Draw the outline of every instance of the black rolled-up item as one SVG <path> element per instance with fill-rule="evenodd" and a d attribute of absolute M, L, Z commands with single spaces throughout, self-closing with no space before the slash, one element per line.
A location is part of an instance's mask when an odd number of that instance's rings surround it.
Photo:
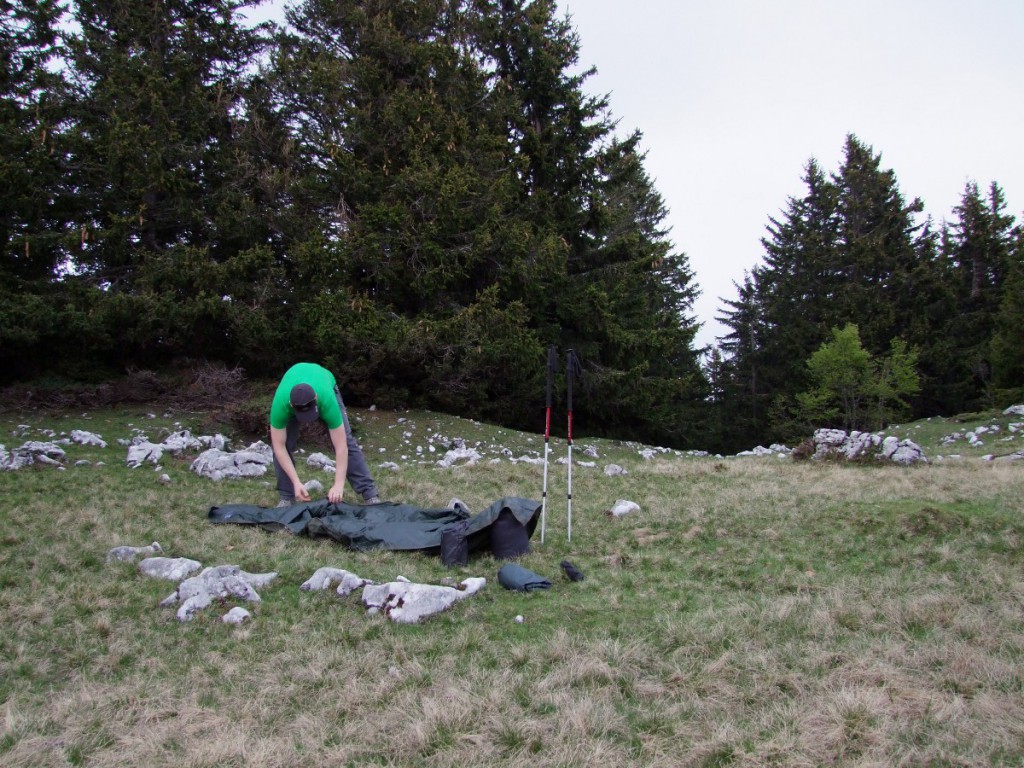
<path fill-rule="evenodd" d="M 510 563 L 502 566 L 498 572 L 498 581 L 505 589 L 530 592 L 541 589 L 549 589 L 552 585 L 551 581 L 515 563 Z"/>

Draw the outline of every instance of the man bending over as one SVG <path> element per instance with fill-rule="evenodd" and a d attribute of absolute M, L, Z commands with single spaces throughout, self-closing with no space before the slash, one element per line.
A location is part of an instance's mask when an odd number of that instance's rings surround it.
<path fill-rule="evenodd" d="M 284 375 L 275 392 L 270 411 L 270 433 L 280 502 L 277 506 L 289 506 L 297 501 L 304 502 L 310 501 L 310 496 L 298 476 L 292 455 L 297 445 L 300 425 L 320 418 L 326 426 L 335 450 L 335 476 L 333 484 L 328 492 L 328 500 L 333 503 L 342 502 L 346 478 L 367 504 L 380 503 L 376 487 L 361 449 L 354 437 L 334 375 L 322 366 L 312 363 L 299 363 L 292 366 Z"/>

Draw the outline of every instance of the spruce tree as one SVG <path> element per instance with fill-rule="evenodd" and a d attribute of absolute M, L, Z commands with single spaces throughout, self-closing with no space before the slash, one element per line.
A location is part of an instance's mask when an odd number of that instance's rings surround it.
<path fill-rule="evenodd" d="M 255 0 L 168 0 L 154 4 L 125 0 L 79 0 L 74 5 L 75 26 L 67 32 L 68 63 L 75 88 L 71 111 L 69 181 L 75 186 L 83 235 L 72 259 L 79 276 L 107 289 L 104 311 L 120 342 L 110 353 L 140 363 L 185 354 L 238 359 L 232 324 L 236 318 L 251 327 L 259 303 L 250 303 L 254 263 L 268 264 L 272 201 L 262 198 L 238 140 L 244 118 L 244 91 L 263 43 L 259 32 L 240 25 L 236 14 Z"/>
<path fill-rule="evenodd" d="M 995 322 L 1003 297 L 1003 285 L 1012 265 L 1014 218 L 1005 213 L 1005 200 L 1001 188 L 994 182 L 990 185 L 987 197 L 983 197 L 976 183 L 970 182 L 966 186 L 960 202 L 954 209 L 956 219 L 951 223 L 941 252 L 947 262 L 954 281 L 956 296 L 956 316 L 950 330 L 955 346 L 954 353 L 961 368 L 961 399 L 955 405 L 959 411 L 991 405 L 993 370 L 991 343 L 996 329 Z"/>
<path fill-rule="evenodd" d="M 724 305 L 716 319 L 729 329 L 726 335 L 718 339 L 718 347 L 713 350 L 707 368 L 707 374 L 712 390 L 712 401 L 720 427 L 716 445 L 707 446 L 716 450 L 733 451 L 749 447 L 746 443 L 754 436 L 768 434 L 768 399 L 770 395 L 760 378 L 763 362 L 766 329 L 764 308 L 752 274 L 747 272 L 741 285 L 734 283 L 738 298 L 734 300 L 720 298 Z"/>
<path fill-rule="evenodd" d="M 331 350 L 356 388 L 361 380 L 398 399 L 525 420 L 542 391 L 546 344 L 577 348 L 594 375 L 584 379 L 624 415 L 638 414 L 633 428 L 686 424 L 678 415 L 700 393 L 700 373 L 691 346 L 695 328 L 687 314 L 695 292 L 685 256 L 673 253 L 662 228 L 665 210 L 644 171 L 638 135 L 614 142 L 605 100 L 583 94 L 586 73 L 577 76 L 579 43 L 569 23 L 557 17 L 554 2 L 485 1 L 404 3 L 309 0 L 292 10 L 277 65 L 278 103 L 297 133 L 298 172 L 295 197 L 324 212 L 329 225 L 296 251 L 308 282 L 330 286 L 302 305 L 319 347 Z M 587 407 L 582 388 L 578 412 L 586 421 Z"/>
<path fill-rule="evenodd" d="M 816 162 L 811 160 L 805 168 L 806 195 L 799 199 L 791 198 L 782 220 L 771 219 L 767 237 L 761 239 L 764 250 L 763 262 L 754 269 L 755 285 L 763 311 L 760 356 L 769 364 L 762 367 L 762 386 L 773 392 L 782 392 L 792 387 L 801 388 L 805 377 L 802 364 L 808 353 L 825 339 L 834 317 L 834 307 L 844 287 L 844 277 L 836 266 L 839 221 L 837 188 L 826 177 Z"/>
<path fill-rule="evenodd" d="M 63 178 L 63 129 L 66 107 L 66 84 L 58 64 L 61 56 L 58 32 L 63 10 L 57 0 L 5 0 L 0 7 L 0 180 L 0 271 L 5 283 L 14 280 L 52 280 L 65 259 L 67 240 L 74 221 L 68 207 L 68 190 Z"/>
<path fill-rule="evenodd" d="M 1014 232 L 1014 242 L 1009 256 L 1007 272 L 1002 284 L 1002 297 L 999 309 L 994 320 L 994 331 L 991 347 L 994 386 L 1005 391 L 1007 396 L 1004 400 L 1020 401 L 1024 396 L 1024 346 L 1021 342 L 1024 325 L 1024 227 L 1018 226 Z"/>
<path fill-rule="evenodd" d="M 770 401 L 770 425 L 758 436 L 764 439 L 791 439 L 793 427 L 786 414 L 794 412 L 796 393 L 808 390 L 806 360 L 828 337 L 831 328 L 856 323 L 865 348 L 872 355 L 884 354 L 894 340 L 934 327 L 917 319 L 918 291 L 927 287 L 930 300 L 941 306 L 940 274 L 932 261 L 931 236 L 914 218 L 924 207 L 917 199 L 905 204 L 892 170 L 882 170 L 879 156 L 852 135 L 847 137 L 841 169 L 827 177 L 812 158 L 805 169 L 806 194 L 800 199 L 791 198 L 782 218 L 773 218 L 763 241 L 764 261 L 753 270 L 753 294 L 734 306 L 735 332 L 728 337 L 729 349 L 735 349 L 734 373 L 748 377 L 757 370 L 757 399 Z M 753 344 L 745 343 L 738 333 L 751 326 L 760 328 Z M 758 310 L 757 327 L 744 317 L 748 308 Z"/>
<path fill-rule="evenodd" d="M 664 223 L 667 213 L 660 196 L 654 189 L 637 148 L 642 136 L 637 132 L 624 141 L 613 141 L 598 153 L 599 178 L 595 179 L 588 217 L 578 270 L 569 274 L 566 291 L 559 306 L 564 332 L 571 328 L 576 337 L 574 345 L 583 360 L 592 360 L 589 389 L 594 402 L 617 402 L 617 407 L 600 415 L 605 428 L 627 436 L 637 429 L 678 445 L 696 433 L 696 407 L 706 393 L 693 344 L 697 327 L 690 313 L 697 291 L 686 255 L 673 252 Z"/>
<path fill-rule="evenodd" d="M 924 210 L 919 198 L 905 204 L 893 170 L 881 168 L 881 156 L 852 136 L 846 138 L 844 163 L 832 179 L 838 190 L 838 243 L 832 253 L 831 284 L 837 287 L 830 303 L 829 314 L 831 324 L 852 322 L 857 324 L 863 344 L 873 354 L 881 354 L 889 348 L 891 339 L 904 336 L 917 304 L 917 297 L 906 290 L 908 274 L 915 269 L 919 254 L 915 241 L 921 228 L 914 217 Z"/>
<path fill-rule="evenodd" d="M 218 246 L 220 219 L 237 201 L 232 195 L 230 160 L 241 82 L 260 47 L 255 33 L 239 26 L 234 16 L 238 9 L 253 4 L 252 0 L 170 0 L 158 3 L 140 3 L 127 0 L 77 0 L 73 17 L 80 30 L 67 36 L 77 102 L 72 113 L 76 156 L 74 180 L 80 190 L 90 238 L 75 258 L 80 267 L 96 270 L 98 279 L 114 285 L 130 285 L 138 276 L 138 264 L 145 254 L 157 255 L 183 243 Z"/>

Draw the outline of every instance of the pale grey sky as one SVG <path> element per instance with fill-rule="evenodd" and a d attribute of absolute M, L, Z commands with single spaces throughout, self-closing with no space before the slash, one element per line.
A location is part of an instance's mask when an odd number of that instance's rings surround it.
<path fill-rule="evenodd" d="M 767 220 L 786 208 L 788 197 L 805 192 L 800 181 L 806 161 L 814 156 L 827 173 L 838 170 L 846 135 L 851 132 L 881 155 L 883 167 L 894 170 L 905 199 L 920 197 L 936 224 L 951 217 L 968 180 L 985 189 L 994 180 L 1004 189 L 1009 213 L 1024 220 L 1024 0 L 653 0 L 557 0 L 562 13 L 569 13 L 581 43 L 581 66 L 598 68 L 586 87 L 592 94 L 610 94 L 610 108 L 623 134 L 641 129 L 647 169 L 669 212 L 666 223 L 676 250 L 686 253 L 702 293 L 693 310 L 702 326 L 697 344 L 709 344 L 726 331 L 713 320 L 724 299 L 736 299 L 734 286 L 760 259 Z M 273 0 L 264 12 L 285 2 Z"/>
<path fill-rule="evenodd" d="M 727 331 L 713 320 L 724 298 L 736 299 L 734 286 L 759 260 L 768 219 L 785 209 L 788 198 L 806 191 L 800 181 L 807 159 L 815 157 L 826 172 L 838 171 L 846 135 L 851 132 L 881 155 L 882 166 L 893 170 L 906 200 L 919 196 L 936 223 L 950 218 L 969 179 L 985 189 L 996 180 L 1006 193 L 1007 211 L 1021 221 L 1024 205 L 1024 8 L 1023 0 L 735 0 L 558 0 L 560 9 L 569 12 L 581 41 L 581 62 L 599 69 L 589 83 L 593 93 L 610 93 L 610 106 L 624 133 L 636 128 L 643 131 L 646 166 L 667 206 L 671 238 L 677 249 L 687 254 L 703 293 L 694 308 L 703 327 L 697 342 L 709 343 Z"/>

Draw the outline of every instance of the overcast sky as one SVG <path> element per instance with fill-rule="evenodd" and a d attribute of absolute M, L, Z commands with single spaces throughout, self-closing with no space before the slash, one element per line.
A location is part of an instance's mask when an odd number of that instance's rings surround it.
<path fill-rule="evenodd" d="M 581 41 L 581 63 L 595 66 L 599 73 L 588 82 L 595 93 L 609 93 L 611 109 L 623 131 L 642 130 L 648 170 L 665 201 L 673 244 L 687 255 L 703 293 L 694 310 L 703 327 L 697 341 L 708 344 L 727 330 L 713 322 L 722 298 L 737 298 L 733 284 L 758 262 L 768 219 L 786 208 L 788 197 L 805 193 L 800 181 L 807 159 L 815 157 L 827 173 L 839 170 L 845 136 L 851 132 L 881 155 L 882 167 L 893 169 L 905 199 L 920 197 L 935 222 L 950 218 L 969 179 L 986 189 L 995 180 L 1006 192 L 1007 211 L 1021 221 L 1024 210 L 1024 0 L 705 0 L 559 0 L 559 7 L 570 14 Z"/>
<path fill-rule="evenodd" d="M 669 211 L 667 223 L 675 250 L 687 254 L 702 294 L 693 309 L 702 327 L 697 344 L 711 343 L 726 331 L 713 320 L 722 305 L 720 298 L 736 299 L 735 282 L 760 261 L 767 219 L 786 209 L 788 198 L 804 194 L 801 178 L 807 161 L 814 156 L 827 174 L 839 169 L 845 136 L 851 132 L 881 155 L 882 167 L 894 171 L 905 200 L 920 197 L 936 223 L 950 219 L 968 180 L 986 188 L 994 180 L 1005 190 L 1008 212 L 1021 221 L 1024 213 L 1024 0 L 557 0 L 563 15 L 568 12 L 581 40 L 581 65 L 598 69 L 585 86 L 590 93 L 607 94 L 621 134 L 642 130 L 646 167 Z"/>

